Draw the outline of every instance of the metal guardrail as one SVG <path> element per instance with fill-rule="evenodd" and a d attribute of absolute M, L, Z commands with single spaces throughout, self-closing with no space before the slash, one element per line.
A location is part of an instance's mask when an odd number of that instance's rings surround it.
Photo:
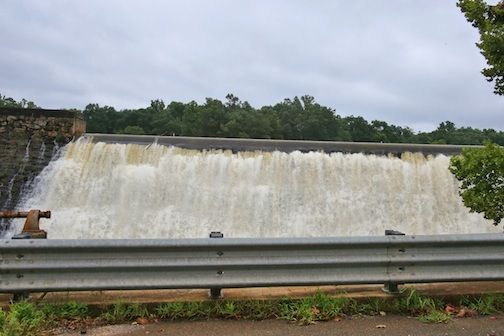
<path fill-rule="evenodd" d="M 15 293 L 60 291 L 155 289 L 211 288 L 215 296 L 221 288 L 258 287 L 269 286 L 357 284 L 393 284 L 466 281 L 504 280 L 504 235 L 490 234 L 474 235 L 402 236 L 281 239 L 220 239 L 144 240 L 0 240 L 0 292 Z"/>

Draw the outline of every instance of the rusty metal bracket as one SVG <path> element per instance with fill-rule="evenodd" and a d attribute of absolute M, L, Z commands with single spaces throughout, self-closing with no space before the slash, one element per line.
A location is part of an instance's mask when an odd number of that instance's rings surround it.
<path fill-rule="evenodd" d="M 47 232 L 39 228 L 39 222 L 40 218 L 51 218 L 51 211 L 31 210 L 27 212 L 25 211 L 0 211 L 0 218 L 26 218 L 21 234 L 14 236 L 13 239 L 47 239 Z"/>

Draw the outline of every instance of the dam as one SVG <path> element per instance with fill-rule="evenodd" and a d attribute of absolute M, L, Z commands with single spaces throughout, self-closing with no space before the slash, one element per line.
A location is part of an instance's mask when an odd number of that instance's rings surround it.
<path fill-rule="evenodd" d="M 458 183 L 448 170 L 449 156 L 460 152 L 462 146 L 432 145 L 372 144 L 322 142 L 282 141 L 140 136 L 127 136 L 90 134 L 65 146 L 36 179 L 32 188 L 17 205 L 19 209 L 35 208 L 52 210 L 52 218 L 43 222 L 50 239 L 65 238 L 88 239 L 113 238 L 203 238 L 213 231 L 220 231 L 227 237 L 310 237 L 383 235 L 385 229 L 394 229 L 410 234 L 485 233 L 500 231 L 480 214 L 470 213 L 458 195 Z M 4 237 L 19 231 L 23 221 L 13 221 Z"/>

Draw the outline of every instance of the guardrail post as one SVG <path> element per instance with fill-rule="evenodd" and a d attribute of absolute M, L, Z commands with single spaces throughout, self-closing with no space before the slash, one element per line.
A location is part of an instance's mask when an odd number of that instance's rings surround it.
<path fill-rule="evenodd" d="M 394 294 L 398 294 L 400 293 L 399 288 L 399 284 L 394 282 L 386 282 L 383 287 L 382 290 L 387 293 Z M 399 231 L 393 230 L 385 230 L 385 236 L 389 236 L 393 235 L 395 236 L 400 235 L 404 235 L 406 234 Z"/>
<path fill-rule="evenodd" d="M 214 288 L 210 288 L 210 298 L 216 300 L 222 298 L 222 288 L 218 287 L 212 287 Z M 209 238 L 215 239 L 219 239 L 224 237 L 223 233 L 214 231 L 209 234 Z M 221 276 L 224 272 L 221 270 L 217 270 L 217 276 Z M 222 251 L 218 251 L 217 253 L 218 257 L 222 256 L 223 252 Z"/>

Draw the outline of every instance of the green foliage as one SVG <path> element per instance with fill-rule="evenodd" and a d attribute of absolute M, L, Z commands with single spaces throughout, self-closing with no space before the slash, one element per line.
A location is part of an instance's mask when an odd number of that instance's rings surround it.
<path fill-rule="evenodd" d="M 148 315 L 148 312 L 146 307 L 138 303 L 128 304 L 120 302 L 115 304 L 101 315 L 102 319 L 109 323 L 116 323 L 130 321 L 140 317 L 144 317 Z"/>
<path fill-rule="evenodd" d="M 41 307 L 41 310 L 47 318 L 52 319 L 63 319 L 76 318 L 83 319 L 89 316 L 88 305 L 74 301 L 70 301 L 63 304 L 46 304 Z"/>
<path fill-rule="evenodd" d="M 445 304 L 441 299 L 428 297 L 419 295 L 414 289 L 406 292 L 406 296 L 396 301 L 396 308 L 398 311 L 417 316 L 420 321 L 424 323 L 447 323 L 451 318 L 451 316 L 443 311 Z"/>
<path fill-rule="evenodd" d="M 355 314 L 376 315 L 380 313 L 402 313 L 417 317 L 423 323 L 441 323 L 449 321 L 453 316 L 444 312 L 445 303 L 442 299 L 422 296 L 414 290 L 408 290 L 401 297 L 378 298 L 370 298 L 357 301 L 349 298 L 330 296 L 320 291 L 310 297 L 299 299 L 285 298 L 278 300 L 218 300 L 199 302 L 174 302 L 159 304 L 149 313 L 146 305 L 119 303 L 103 308 L 99 319 L 108 323 L 121 323 L 147 316 L 173 320 L 186 319 L 203 319 L 216 318 L 261 320 L 271 318 L 283 319 L 305 325 Z M 92 317 L 87 306 L 77 302 L 68 302 L 60 305 L 46 304 L 39 307 L 26 301 L 11 305 L 8 314 L 0 309 L 0 336 L 38 335 L 60 323 L 64 325 L 70 320 L 88 319 Z M 468 308 L 485 315 L 504 312 L 504 294 L 463 297 L 456 303 L 463 309 Z"/>
<path fill-rule="evenodd" d="M 370 122 L 359 116 L 341 117 L 335 110 L 317 103 L 313 97 L 308 95 L 285 100 L 274 105 L 255 108 L 231 94 L 227 94 L 225 103 L 208 97 L 203 105 L 193 101 L 187 103 L 173 102 L 166 104 L 161 100 L 153 100 L 147 108 L 116 110 L 114 107 L 88 103 L 83 112 L 88 133 L 108 133 L 197 136 L 297 140 L 357 141 L 400 143 L 421 143 L 475 145 L 490 141 L 504 146 L 504 132 L 491 129 L 480 130 L 469 127 L 457 127 L 450 121 L 441 122 L 437 129 L 431 132 L 414 133 L 412 129 L 389 124 L 383 121 L 375 120 Z M 0 106 L 23 107 L 31 107 L 36 105 L 23 99 L 19 103 L 11 98 L 0 96 Z M 61 137 L 61 142 L 66 143 L 67 139 Z"/>
<path fill-rule="evenodd" d="M 216 307 L 217 313 L 218 316 L 224 318 L 236 318 L 239 316 L 237 306 L 234 302 L 230 301 L 224 301 L 219 303 Z"/>
<path fill-rule="evenodd" d="M 460 193 L 464 203 L 473 212 L 483 213 L 485 218 L 493 220 L 495 225 L 498 225 L 504 217 L 504 148 L 495 144 L 487 143 L 483 149 L 464 149 L 460 155 L 451 158 L 450 170 L 461 183 L 461 189 Z"/>
<path fill-rule="evenodd" d="M 451 315 L 439 310 L 431 310 L 429 312 L 418 317 L 418 320 L 424 323 L 446 323 L 452 319 Z"/>
<path fill-rule="evenodd" d="M 170 319 L 174 320 L 185 317 L 186 307 L 186 303 L 182 302 L 168 302 L 170 303 L 166 303 L 158 305 L 155 309 L 156 314 L 160 317 L 166 319 Z"/>
<path fill-rule="evenodd" d="M 151 106 L 143 109 L 117 111 L 112 107 L 89 104 L 83 112 L 87 123 L 87 131 L 91 133 L 117 133 L 196 136 L 261 138 L 303 140 L 366 141 L 370 142 L 464 144 L 481 144 L 486 140 L 504 145 L 504 133 L 489 129 L 480 130 L 467 127 L 458 128 L 450 121 L 442 122 L 437 129 L 431 132 L 422 132 L 415 134 L 411 129 L 388 124 L 383 121 L 374 120 L 370 123 L 363 118 L 354 116 L 344 117 L 337 115 L 333 109 L 319 105 L 312 96 L 295 97 L 271 106 L 265 106 L 258 109 L 230 94 L 225 103 L 218 100 L 209 98 L 201 105 L 193 101 L 186 104 L 174 101 L 166 106 L 162 100 L 151 101 Z"/>
<path fill-rule="evenodd" d="M 476 311 L 482 315 L 489 315 L 494 314 L 500 312 L 504 309 L 504 295 L 497 295 L 494 294 L 490 295 L 486 295 L 478 297 L 466 297 L 462 298 L 460 304 L 467 307 L 472 310 Z"/>
<path fill-rule="evenodd" d="M 0 330 L 2 330 L 5 324 L 7 314 L 0 308 Z"/>
<path fill-rule="evenodd" d="M 120 133 L 127 134 L 140 135 L 145 134 L 145 132 L 142 127 L 138 126 L 128 126 Z"/>
<path fill-rule="evenodd" d="M 476 44 L 487 61 L 488 67 L 482 70 L 483 75 L 490 81 L 495 81 L 495 94 L 504 95 L 504 1 L 501 1 L 497 4 L 493 6 L 488 4 L 482 0 L 458 0 L 457 6 L 462 10 L 467 20 L 480 32 L 480 41 Z"/>
<path fill-rule="evenodd" d="M 210 302 L 171 302 L 158 305 L 155 309 L 157 315 L 162 318 L 174 320 L 181 319 L 191 319 L 196 318 L 209 317 L 212 315 L 213 307 Z"/>
<path fill-rule="evenodd" d="M 387 312 L 400 313 L 404 311 L 397 302 L 400 300 L 388 301 L 381 298 L 367 298 L 369 299 L 359 301 L 353 300 L 349 300 L 348 307 L 345 311 L 345 313 L 369 315 L 377 315 L 381 313 L 387 311 Z"/>
<path fill-rule="evenodd" d="M 398 302 L 401 310 L 411 314 L 424 314 L 429 313 L 434 310 L 442 309 L 443 305 L 442 301 L 420 295 L 414 290 L 409 290 L 411 291 L 407 292 L 405 297 L 401 298 Z"/>
<path fill-rule="evenodd" d="M 0 94 L 0 109 L 1 107 L 20 108 L 38 108 L 38 107 L 34 102 L 30 101 L 27 100 L 23 98 L 19 102 L 14 99 L 10 97 L 4 96 Z"/>
<path fill-rule="evenodd" d="M 260 320 L 275 317 L 277 312 L 277 302 L 273 301 L 250 300 L 248 301 L 238 302 L 234 304 L 237 308 L 237 316 L 247 319 Z"/>
<path fill-rule="evenodd" d="M 27 302 L 20 302 L 11 305 L 9 313 L 7 315 L 3 314 L 3 320 L 0 332 L 0 336 L 26 336 L 37 335 L 40 328 L 45 324 L 45 320 L 43 312 L 37 309 L 34 304 Z"/>
<path fill-rule="evenodd" d="M 317 321 L 329 320 L 348 311 L 354 301 L 346 298 L 338 297 L 332 297 L 319 291 L 313 296 L 305 299 L 297 300 L 290 300 L 286 299 L 280 302 L 279 307 L 279 318 L 291 321 L 295 321 L 300 324 L 311 324 Z"/>

